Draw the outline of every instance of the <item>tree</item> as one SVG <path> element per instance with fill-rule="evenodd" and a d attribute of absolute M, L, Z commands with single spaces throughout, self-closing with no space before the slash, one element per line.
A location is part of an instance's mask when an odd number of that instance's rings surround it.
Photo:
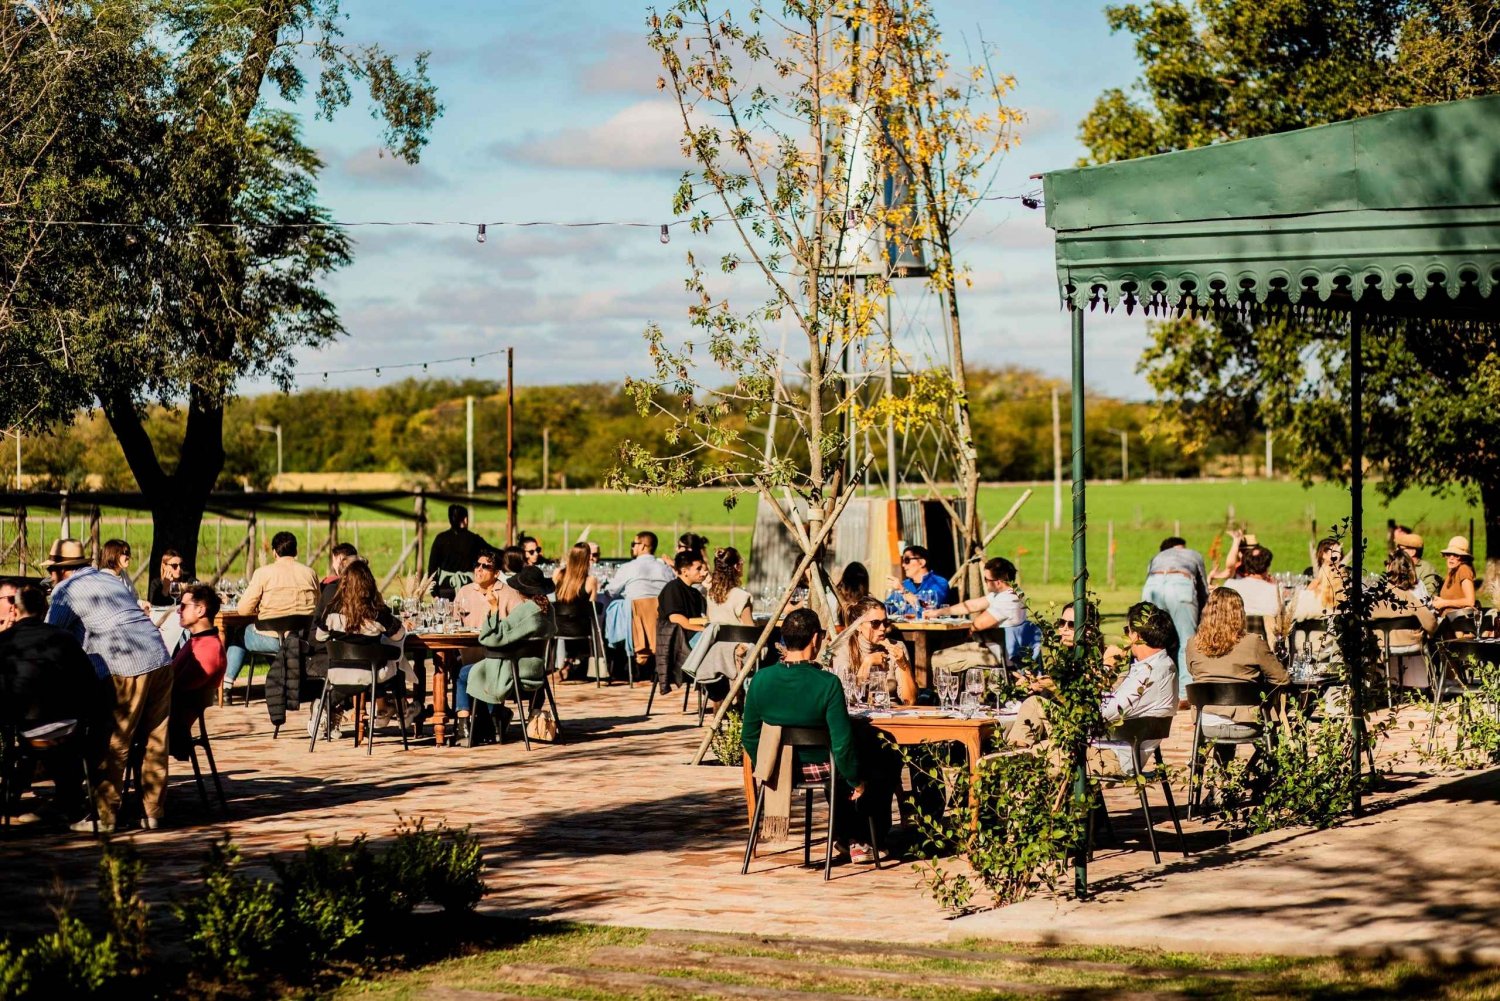
<path fill-rule="evenodd" d="M 752 308 L 734 307 L 692 255 L 688 256 L 689 325 L 701 341 L 674 347 L 655 323 L 646 332 L 655 376 L 626 383 L 642 415 L 662 415 L 670 424 L 665 450 L 625 441 L 614 484 L 660 490 L 709 485 L 757 493 L 769 501 L 822 579 L 820 531 L 826 531 L 859 479 L 852 441 L 862 422 L 895 421 L 904 431 L 947 421 L 962 404 L 962 386 L 946 372 L 924 373 L 897 393 L 874 400 L 840 370 L 840 361 L 880 345 L 879 317 L 898 267 L 884 240 L 904 247 L 933 238 L 933 226 L 954 226 L 959 216 L 930 212 L 931 204 L 881 198 L 881 172 L 899 166 L 925 173 L 949 172 L 953 180 L 933 192 L 951 200 L 971 199 L 985 130 L 1004 132 L 1005 116 L 962 118 L 961 94 L 942 81 L 937 29 L 927 3 L 847 0 L 786 0 L 775 14 L 756 3 L 743 20 L 714 12 L 704 0 L 682 0 L 664 14 L 651 13 L 649 40 L 664 65 L 659 85 L 675 98 L 683 128 L 683 151 L 694 167 L 684 175 L 673 206 L 700 231 L 730 228 L 736 247 L 718 262 L 725 276 L 748 270 L 764 281 L 765 298 Z M 772 331 L 793 335 L 798 371 L 788 374 Z M 723 376 L 708 380 L 699 374 L 698 345 Z M 777 435 L 750 429 L 775 414 L 780 421 Z M 952 290 L 952 255 L 944 259 L 944 287 Z"/>
<path fill-rule="evenodd" d="M 1107 8 L 1111 27 L 1133 33 L 1144 72 L 1132 95 L 1116 88 L 1105 92 L 1079 130 L 1093 163 L 1307 127 L 1379 111 L 1500 91 L 1500 13 L 1494 4 L 1453 0 L 1270 0 L 1200 0 Z M 1248 325 L 1235 317 L 1204 321 L 1182 319 L 1156 324 L 1140 368 L 1159 395 L 1165 426 L 1191 443 L 1222 433 L 1237 438 L 1272 427 L 1281 443 L 1282 461 L 1305 478 L 1349 475 L 1347 320 L 1296 322 L 1280 318 Z M 1486 580 L 1500 586 L 1500 447 L 1491 416 L 1500 405 L 1500 334 L 1491 328 L 1405 322 L 1385 324 L 1364 337 L 1366 458 L 1383 472 L 1380 489 L 1391 496 L 1412 485 L 1465 489 L 1483 505 L 1486 534 Z"/>
<path fill-rule="evenodd" d="M 319 75 L 315 95 L 320 115 L 331 115 L 351 102 L 353 84 L 365 85 L 391 154 L 414 162 L 439 109 L 421 54 L 407 70 L 376 46 L 351 46 L 343 41 L 339 0 L 273 0 L 253 6 L 200 0 L 96 0 L 19 6 L 16 13 L 29 29 L 16 50 L 17 87 L 35 95 L 34 142 L 0 145 L 0 182 L 23 191 L 5 227 L 0 262 L 13 293 L 0 312 L 0 357 L 22 374 L 23 389 L 0 402 L 0 419 L 28 430 L 71 421 L 82 407 L 100 407 L 154 516 L 152 567 L 168 546 L 181 550 L 191 571 L 204 507 L 224 464 L 224 412 L 238 379 L 257 374 L 289 387 L 291 350 L 324 343 L 343 332 L 335 310 L 316 283 L 351 259 L 349 243 L 316 200 L 316 181 L 323 164 L 301 139 L 297 117 L 271 106 L 272 99 L 295 101 L 306 90 L 308 54 Z M 152 401 L 186 409 L 179 440 L 154 441 L 144 421 Z M 60 67 L 81 61 L 91 72 L 50 85 Z"/>

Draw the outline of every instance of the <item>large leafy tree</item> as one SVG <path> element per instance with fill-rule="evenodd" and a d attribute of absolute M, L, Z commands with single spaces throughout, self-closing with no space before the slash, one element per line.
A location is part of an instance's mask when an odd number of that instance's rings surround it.
<path fill-rule="evenodd" d="M 1144 72 L 1132 90 L 1110 89 L 1103 94 L 1079 129 L 1091 162 L 1105 162 L 1312 126 L 1391 109 L 1500 92 L 1500 4 L 1451 0 L 1199 0 L 1106 8 L 1111 27 L 1132 33 Z M 1221 434 L 1240 438 L 1273 427 L 1283 462 L 1305 477 L 1349 474 L 1347 324 L 1272 321 L 1249 325 L 1233 318 L 1204 322 L 1183 319 L 1156 324 L 1140 367 L 1158 394 L 1168 428 L 1190 442 Z M 1407 324 L 1387 325 L 1364 338 L 1366 456 L 1382 471 L 1381 489 L 1392 495 L 1413 484 L 1466 489 L 1482 502 L 1486 532 L 1486 576 L 1492 587 L 1500 582 L 1500 442 L 1492 415 L 1500 410 L 1500 338 L 1493 329 Z"/>
<path fill-rule="evenodd" d="M 282 108 L 302 96 L 315 72 L 318 113 L 328 116 L 350 103 L 355 85 L 366 87 L 389 152 L 415 161 L 439 109 L 421 55 L 407 68 L 377 47 L 345 44 L 338 0 L 92 0 L 18 5 L 0 28 L 11 106 L 30 109 L 22 126 L 0 142 L 0 182 L 6 216 L 0 230 L 0 274 L 9 295 L 0 303 L 0 355 L 10 380 L 0 404 L 0 421 L 33 432 L 69 422 L 84 407 L 104 413 L 154 517 L 153 568 L 166 547 L 176 547 L 192 564 L 206 499 L 224 467 L 224 409 L 238 379 L 257 374 L 289 385 L 292 349 L 326 342 L 343 332 L 334 307 L 317 286 L 320 279 L 350 260 L 350 244 L 316 199 L 321 160 L 301 139 L 298 118 Z M 153 440 L 145 421 L 152 402 L 182 407 L 185 412 L 178 441 Z"/>

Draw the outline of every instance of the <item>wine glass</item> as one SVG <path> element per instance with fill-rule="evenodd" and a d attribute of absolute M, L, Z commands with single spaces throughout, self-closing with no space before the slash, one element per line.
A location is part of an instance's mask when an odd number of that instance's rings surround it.
<path fill-rule="evenodd" d="M 922 595 L 918 598 L 921 609 L 920 618 L 925 619 L 929 618 L 932 612 L 937 606 L 935 599 L 930 595 Z"/>
<path fill-rule="evenodd" d="M 967 719 L 975 717 L 979 710 L 979 703 L 978 694 L 972 690 L 966 688 L 963 692 L 959 704 L 959 710 L 962 716 Z"/>

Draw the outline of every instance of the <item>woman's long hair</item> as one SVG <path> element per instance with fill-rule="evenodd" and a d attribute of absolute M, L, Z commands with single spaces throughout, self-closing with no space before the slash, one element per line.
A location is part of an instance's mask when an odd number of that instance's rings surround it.
<path fill-rule="evenodd" d="M 846 625 L 857 617 L 853 610 L 854 606 L 870 596 L 870 578 L 868 569 L 860 562 L 855 561 L 848 564 L 844 569 L 838 582 L 833 588 L 840 607 L 841 625 Z"/>
<path fill-rule="evenodd" d="M 733 547 L 719 548 L 715 553 L 707 592 L 710 600 L 721 605 L 727 601 L 730 591 L 741 584 L 743 569 L 743 560 L 738 550 Z"/>
<path fill-rule="evenodd" d="M 585 589 L 591 566 L 591 552 L 587 543 L 577 543 L 569 550 L 561 579 L 556 587 L 556 600 L 562 603 L 567 603 L 576 599 Z"/>
<path fill-rule="evenodd" d="M 1385 570 L 1388 581 L 1392 587 L 1403 590 L 1411 590 L 1416 586 L 1417 576 L 1412 559 L 1406 552 L 1398 548 L 1391 553 L 1385 565 Z"/>
<path fill-rule="evenodd" d="M 366 622 L 376 620 L 386 607 L 380 595 L 378 586 L 367 563 L 354 561 L 344 571 L 332 603 L 334 609 L 342 618 L 342 632 L 353 634 L 359 633 Z"/>
<path fill-rule="evenodd" d="M 1194 638 L 1199 652 L 1208 657 L 1219 657 L 1228 653 L 1246 633 L 1246 619 L 1242 596 L 1235 590 L 1219 586 L 1210 593 L 1202 614 L 1199 626 Z"/>

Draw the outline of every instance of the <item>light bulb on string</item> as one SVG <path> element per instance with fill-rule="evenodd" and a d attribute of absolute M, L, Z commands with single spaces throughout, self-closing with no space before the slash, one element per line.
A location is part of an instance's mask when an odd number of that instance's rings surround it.
<path fill-rule="evenodd" d="M 485 243 L 487 238 L 487 231 L 486 224 L 480 222 L 477 229 L 477 242 L 481 244 Z"/>
<path fill-rule="evenodd" d="M 669 227 L 668 224 L 662 224 L 660 228 L 660 242 L 664 245 L 669 243 L 670 239 Z"/>
<path fill-rule="evenodd" d="M 374 368 L 374 373 L 377 378 L 379 378 L 382 370 L 378 367 Z"/>

